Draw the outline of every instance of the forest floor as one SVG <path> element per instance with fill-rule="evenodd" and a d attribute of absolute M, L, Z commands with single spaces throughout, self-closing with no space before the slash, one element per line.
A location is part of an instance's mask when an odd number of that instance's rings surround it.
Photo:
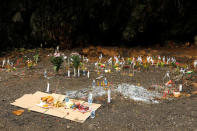
<path fill-rule="evenodd" d="M 96 111 L 96 115 L 94 119 L 88 118 L 83 124 L 64 119 L 42 114 L 27 110 L 20 116 L 17 116 L 12 113 L 13 110 L 22 109 L 9 104 L 25 94 L 35 93 L 37 91 L 46 91 L 47 81 L 43 76 L 44 71 L 46 68 L 50 77 L 50 90 L 59 94 L 65 94 L 66 91 L 73 90 L 78 90 L 86 88 L 92 85 L 92 80 L 100 76 L 94 70 L 93 63 L 89 65 L 90 75 L 90 80 L 85 75 L 78 78 L 73 77 L 69 78 L 65 76 L 67 73 L 65 69 L 61 68 L 58 75 L 54 73 L 50 60 L 49 54 L 52 53 L 52 49 L 40 49 L 40 60 L 37 66 L 29 69 L 23 65 L 17 67 L 16 71 L 11 72 L 7 72 L 3 70 L 0 70 L 0 130 L 4 131 L 5 130 L 16 131 L 20 130 L 45 131 L 78 130 L 82 131 L 93 130 L 114 130 L 112 131 L 121 130 L 125 131 L 136 130 L 154 130 L 158 131 L 162 130 L 178 130 L 176 131 L 186 130 L 197 131 L 197 95 L 192 94 L 197 88 L 193 83 L 197 83 L 197 73 L 195 70 L 193 74 L 185 75 L 175 84 L 183 83 L 183 93 L 188 94 L 182 97 L 171 99 L 173 100 L 165 99 L 159 99 L 159 104 L 148 104 L 144 102 L 140 102 L 129 99 L 119 94 L 112 94 L 112 102 L 108 105 L 106 96 L 96 97 L 94 99 L 94 103 L 98 103 L 102 106 Z M 171 56 L 175 56 L 178 62 L 191 65 L 195 59 L 197 59 L 197 47 L 158 48 L 156 49 L 150 48 L 146 49 L 142 48 L 131 48 L 93 47 L 73 50 L 87 56 L 91 62 L 95 61 L 101 52 L 107 59 L 111 56 L 119 54 L 124 57 L 128 57 L 140 55 L 152 55 Z M 175 70 L 170 67 L 156 68 L 158 67 L 152 67 L 148 70 L 143 70 L 137 71 L 133 77 L 126 75 L 127 70 L 119 72 L 113 72 L 108 74 L 104 74 L 107 79 L 115 85 L 126 83 L 142 86 L 148 90 L 152 90 L 151 85 L 162 85 L 164 76 L 167 71 L 173 72 Z M 0 58 L 1 62 L 5 57 L 13 60 L 17 57 L 26 55 L 31 57 L 33 53 L 29 50 L 23 51 L 14 51 Z M 68 56 L 72 51 L 67 50 L 63 51 Z M 174 74 L 172 73 L 172 78 L 175 78 Z"/>

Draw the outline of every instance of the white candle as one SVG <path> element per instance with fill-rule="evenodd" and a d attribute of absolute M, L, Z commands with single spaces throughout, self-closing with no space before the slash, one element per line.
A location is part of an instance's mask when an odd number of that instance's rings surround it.
<path fill-rule="evenodd" d="M 46 92 L 49 93 L 50 87 L 49 81 L 47 84 L 47 88 Z"/>
<path fill-rule="evenodd" d="M 6 60 L 4 59 L 2 63 L 2 67 L 4 67 Z"/>
<path fill-rule="evenodd" d="M 87 77 L 88 77 L 88 79 L 90 74 L 88 70 Z"/>
<path fill-rule="evenodd" d="M 180 84 L 179 87 L 179 92 L 183 91 L 182 90 L 182 84 Z"/>
<path fill-rule="evenodd" d="M 74 67 L 74 76 L 76 76 L 76 69 Z"/>
<path fill-rule="evenodd" d="M 78 67 L 78 77 L 80 77 L 80 69 Z"/>
<path fill-rule="evenodd" d="M 68 70 L 68 77 L 70 77 L 70 70 Z"/>
<path fill-rule="evenodd" d="M 112 102 L 111 101 L 111 91 L 109 87 L 108 92 L 108 103 Z"/>
<path fill-rule="evenodd" d="M 8 65 L 10 65 L 10 62 L 8 57 L 7 64 Z"/>

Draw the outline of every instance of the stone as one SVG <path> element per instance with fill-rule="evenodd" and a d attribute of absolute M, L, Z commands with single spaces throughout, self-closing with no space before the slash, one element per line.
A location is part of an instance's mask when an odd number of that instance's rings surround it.
<path fill-rule="evenodd" d="M 22 17 L 21 12 L 18 12 L 13 16 L 12 21 L 15 22 L 23 22 L 23 18 Z"/>

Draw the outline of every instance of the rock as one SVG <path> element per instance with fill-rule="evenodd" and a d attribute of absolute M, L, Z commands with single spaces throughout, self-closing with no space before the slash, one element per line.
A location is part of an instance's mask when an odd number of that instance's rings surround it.
<path fill-rule="evenodd" d="M 5 121 L 1 121 L 0 124 L 0 129 L 3 128 L 5 128 L 6 124 Z"/>
<path fill-rule="evenodd" d="M 13 16 L 12 21 L 15 22 L 23 22 L 23 20 L 22 16 L 20 12 L 18 12 Z"/>
<path fill-rule="evenodd" d="M 92 130 L 94 129 L 94 124 L 89 124 L 88 127 L 91 131 Z"/>
<path fill-rule="evenodd" d="M 67 124 L 67 129 L 70 129 L 72 127 L 68 125 Z"/>

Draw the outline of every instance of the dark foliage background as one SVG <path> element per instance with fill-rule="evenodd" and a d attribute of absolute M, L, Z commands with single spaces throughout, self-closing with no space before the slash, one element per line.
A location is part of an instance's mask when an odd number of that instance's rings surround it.
<path fill-rule="evenodd" d="M 41 43 L 47 47 L 55 46 L 59 44 L 64 48 L 70 48 L 80 46 L 101 44 L 110 46 L 123 44 L 131 46 L 136 44 L 147 44 L 164 43 L 169 40 L 182 41 L 192 41 L 197 32 L 197 10 L 194 1 L 188 0 L 121 0 L 117 1 L 113 0 L 41 0 L 37 1 L 33 0 L 5 0 L 0 2 L 0 48 L 3 49 L 17 48 L 21 47 L 28 48 L 38 47 Z"/>

